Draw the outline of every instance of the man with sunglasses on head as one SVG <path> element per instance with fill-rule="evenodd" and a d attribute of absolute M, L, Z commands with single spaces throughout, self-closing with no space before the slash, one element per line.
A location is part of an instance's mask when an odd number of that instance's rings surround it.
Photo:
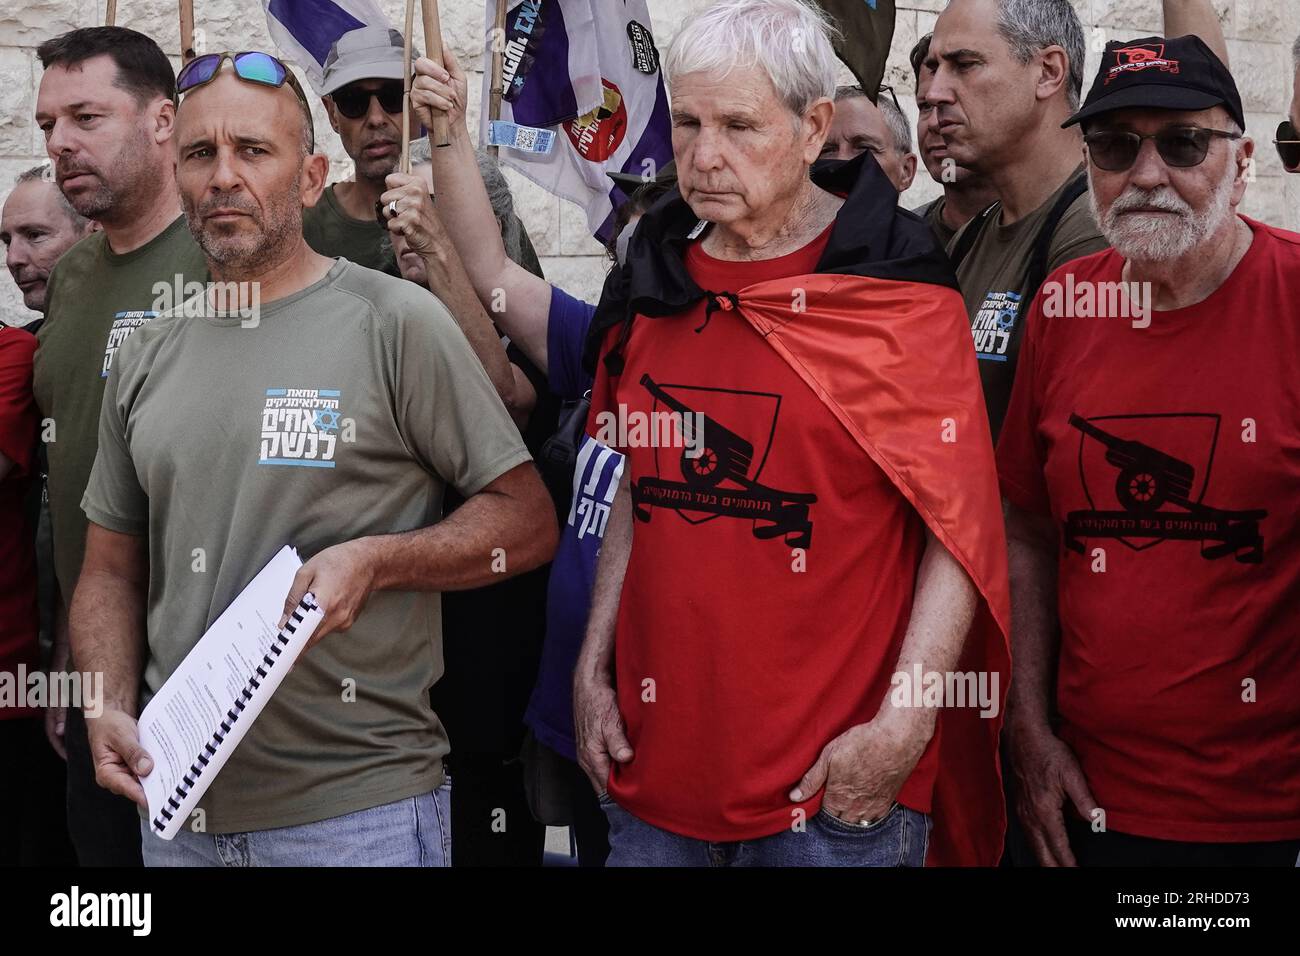
<path fill-rule="evenodd" d="M 168 58 L 151 38 L 123 27 L 92 27 L 70 31 L 41 44 L 36 51 L 43 67 L 35 112 L 59 187 L 75 211 L 102 227 L 67 251 L 50 274 L 46 289 L 46 320 L 39 332 L 33 386 L 42 415 L 54 426 L 48 441 L 48 490 L 59 598 L 56 602 L 56 660 L 67 652 L 67 612 L 81 569 L 87 525 L 80 504 L 97 450 L 99 413 L 104 386 L 122 342 L 161 310 L 174 305 L 167 293 L 191 281 L 206 281 L 208 268 L 183 219 L 174 174 L 175 76 Z M 131 802 L 97 787 L 82 710 L 75 705 L 68 707 L 63 739 L 68 761 L 68 824 L 78 857 L 83 866 L 140 866 L 139 822 Z M 74 657 L 68 669 L 86 670 Z"/>
<path fill-rule="evenodd" d="M 1238 215 L 1254 155 L 1237 87 L 1226 67 L 1200 38 L 1191 36 L 1109 43 L 1087 102 L 1066 124 L 1083 128 L 1092 210 L 1112 249 L 1076 260 L 1049 276 L 1030 311 L 1018 375 L 997 454 L 1009 537 L 1015 663 L 1007 725 L 1021 797 L 1018 810 L 1043 865 L 1294 865 L 1300 846 L 1300 662 L 1295 650 L 1295 596 L 1300 590 L 1300 515 L 1293 504 L 1300 481 L 1300 401 L 1293 366 L 1300 349 L 1300 236 Z"/>
<path fill-rule="evenodd" d="M 202 800 L 203 830 L 183 828 L 171 842 L 155 838 L 142 819 L 147 865 L 446 865 L 448 796 L 441 764 L 450 747 L 427 696 L 442 669 L 438 591 L 482 586 L 533 569 L 550 557 L 557 531 L 553 509 L 513 423 L 453 317 L 426 288 L 312 251 L 302 237 L 301 209 L 318 198 L 328 170 L 327 157 L 313 152 L 308 103 L 285 65 L 265 53 L 222 54 L 192 60 L 178 76 L 177 178 L 188 224 L 226 293 L 160 316 L 131 339 L 108 380 L 101 422 L 102 442 L 83 504 L 90 520 L 85 567 L 71 613 L 73 647 L 87 667 L 105 670 L 105 712 L 91 733 L 102 785 L 142 802 L 139 779 L 153 770 L 138 738 L 137 713 L 257 570 L 290 542 L 307 557 L 285 598 L 281 627 L 305 593 L 312 593 L 326 614 L 307 648 Z M 453 515 L 439 520 L 448 485 L 467 500 Z M 192 548 L 206 552 L 207 573 L 192 572 Z M 254 286 L 259 290 L 256 322 L 243 315 Z"/>
<path fill-rule="evenodd" d="M 891 87 L 882 86 L 874 104 L 859 85 L 837 87 L 835 98 L 835 109 L 830 130 L 819 157 L 823 160 L 850 160 L 869 150 L 900 194 L 910 187 L 916 171 L 917 159 L 913 151 L 910 125 Z"/>
<path fill-rule="evenodd" d="M 304 209 L 303 222 L 304 235 L 311 248 L 322 255 L 342 258 L 394 275 L 399 274 L 390 244 L 386 243 L 387 230 L 376 217 L 376 202 L 386 189 L 385 178 L 397 170 L 400 159 L 403 88 L 403 36 L 397 31 L 379 25 L 348 31 L 332 47 L 324 65 L 323 100 L 330 123 L 355 166 L 353 179 L 327 186 L 315 206 Z M 418 122 L 412 113 L 410 136 L 419 136 Z"/>

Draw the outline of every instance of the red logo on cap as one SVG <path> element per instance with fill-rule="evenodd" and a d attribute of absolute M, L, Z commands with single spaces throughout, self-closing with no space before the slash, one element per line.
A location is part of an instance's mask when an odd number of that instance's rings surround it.
<path fill-rule="evenodd" d="M 1180 72 L 1179 60 L 1164 58 L 1164 44 L 1150 44 L 1116 49 L 1114 53 L 1116 58 L 1116 65 L 1110 68 L 1104 81 L 1105 85 L 1122 73 L 1157 68 L 1163 71 L 1176 74 Z"/>

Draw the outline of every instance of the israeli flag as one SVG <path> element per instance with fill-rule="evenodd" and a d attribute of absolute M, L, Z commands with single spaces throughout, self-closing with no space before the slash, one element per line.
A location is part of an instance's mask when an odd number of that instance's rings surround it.
<path fill-rule="evenodd" d="M 481 143 L 500 146 L 499 160 L 550 192 L 584 207 L 591 233 L 604 242 L 610 238 L 615 210 L 626 198 L 605 173 L 626 172 L 653 178 L 672 158 L 668 102 L 645 0 L 612 3 L 607 0 L 514 0 L 508 6 L 505 37 L 493 36 L 493 3 L 486 4 L 487 63 L 494 42 L 503 44 L 503 92 L 500 121 L 489 123 L 491 72 L 484 71 Z"/>
<path fill-rule="evenodd" d="M 343 34 L 368 26 L 390 27 L 389 21 L 374 0 L 262 0 L 271 38 L 283 57 L 301 68 L 313 90 L 320 94 L 323 84 L 323 68 L 331 47 Z"/>

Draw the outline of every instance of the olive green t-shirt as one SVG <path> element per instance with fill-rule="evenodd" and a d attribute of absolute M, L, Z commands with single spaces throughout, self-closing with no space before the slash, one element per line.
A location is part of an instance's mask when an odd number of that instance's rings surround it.
<path fill-rule="evenodd" d="M 1035 240 L 1061 194 L 1079 173 L 1079 169 L 1039 207 L 1011 225 L 1003 225 L 1000 207 L 995 210 L 957 269 L 957 277 L 969 316 L 993 438 L 996 443 L 1008 405 L 1029 302 L 1025 300 Z M 1046 274 L 1073 259 L 1109 248 L 1091 213 L 1087 192 L 1071 203 L 1056 228 L 1050 241 Z M 951 254 L 965 230 L 979 225 L 976 219 L 962 228 L 947 248 Z"/>
<path fill-rule="evenodd" d="M 364 266 L 396 276 L 399 272 L 387 230 L 374 218 L 367 220 L 353 219 L 344 212 L 335 195 L 335 185 L 327 186 L 316 206 L 303 209 L 303 234 L 309 246 L 319 254 L 331 257 L 345 258 Z M 521 247 L 518 264 L 537 276 L 542 276 L 541 265 L 528 233 L 521 225 Z"/>
<path fill-rule="evenodd" d="M 284 544 L 295 546 L 304 560 L 343 541 L 422 528 L 440 520 L 445 484 L 468 497 L 531 457 L 468 342 L 442 304 L 424 288 L 342 260 L 322 280 L 295 294 L 262 306 L 255 326 L 236 318 L 167 314 L 140 329 L 119 355 L 106 388 L 98 455 L 83 505 L 90 520 L 118 532 L 148 536 L 150 574 L 143 706 L 232 599 Z M 440 596 L 430 592 L 373 592 L 353 628 L 327 637 L 300 658 L 201 802 L 209 832 L 260 830 L 317 821 L 424 793 L 440 785 L 448 740 L 429 703 L 428 690 L 442 673 Z"/>
<path fill-rule="evenodd" d="M 946 196 L 942 195 L 928 203 L 912 211 L 925 219 L 941 248 L 946 248 L 957 231 L 947 225 L 943 218 L 943 212 L 946 202 Z"/>
<path fill-rule="evenodd" d="M 47 317 L 39 332 L 34 372 L 34 392 L 43 416 L 54 423 L 53 440 L 47 442 L 49 501 L 57 578 L 65 608 L 70 604 L 83 557 L 86 521 L 80 505 L 96 454 L 101 402 L 107 377 L 121 343 L 154 315 L 184 300 L 186 283 L 207 281 L 208 271 L 202 254 L 181 215 L 148 244 L 121 256 L 112 252 L 102 231 L 94 233 L 70 248 L 59 261 L 49 280 Z"/>
<path fill-rule="evenodd" d="M 396 261 L 390 244 L 386 240 L 389 232 L 372 216 L 368 219 L 354 219 L 344 211 L 335 194 L 335 185 L 327 186 L 315 206 L 303 208 L 303 234 L 309 246 L 320 255 L 347 259 L 360 265 L 393 275 L 397 275 Z"/>

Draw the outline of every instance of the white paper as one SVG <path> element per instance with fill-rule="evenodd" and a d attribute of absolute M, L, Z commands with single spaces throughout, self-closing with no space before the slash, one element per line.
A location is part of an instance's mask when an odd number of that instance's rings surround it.
<path fill-rule="evenodd" d="M 154 770 L 140 781 L 147 796 L 152 833 L 170 840 L 188 820 L 190 814 L 282 680 L 322 619 L 320 609 L 309 610 L 291 634 L 285 629 L 286 645 L 279 645 L 277 625 L 294 578 L 302 563 L 294 549 L 286 545 L 232 602 L 207 631 L 142 712 L 138 722 L 140 742 L 153 760 Z M 179 785 L 187 791 L 183 798 L 176 794 Z M 283 647 L 277 656 L 271 650 L 273 645 Z M 156 823 L 161 819 L 167 825 L 160 831 Z M 228 715 L 232 710 L 238 717 L 233 722 Z M 163 813 L 164 807 L 171 816 L 168 821 Z"/>

